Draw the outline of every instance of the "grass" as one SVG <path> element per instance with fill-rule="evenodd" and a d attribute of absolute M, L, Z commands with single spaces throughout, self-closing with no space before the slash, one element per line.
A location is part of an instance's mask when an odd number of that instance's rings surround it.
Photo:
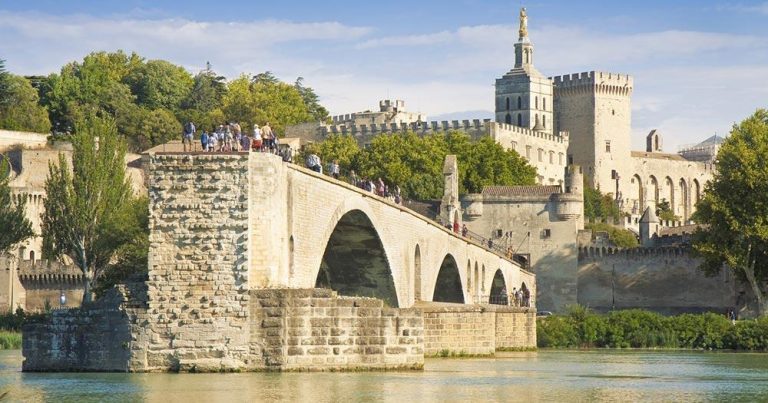
<path fill-rule="evenodd" d="M 2 330 L 4 331 L 0 331 L 0 349 L 20 349 L 22 345 L 22 336 L 20 332 L 8 331 Z"/>

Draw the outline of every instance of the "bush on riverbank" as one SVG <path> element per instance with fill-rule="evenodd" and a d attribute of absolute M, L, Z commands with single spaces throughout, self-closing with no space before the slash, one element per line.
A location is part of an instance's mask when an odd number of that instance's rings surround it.
<path fill-rule="evenodd" d="M 16 332 L 0 331 L 0 349 L 20 349 L 22 344 L 22 336 L 20 332 Z"/>
<path fill-rule="evenodd" d="M 734 325 L 723 315 L 711 313 L 668 316 L 642 310 L 630 310 L 614 311 L 607 314 L 596 314 L 581 306 L 570 306 L 567 314 L 541 318 L 537 322 L 538 347 L 563 348 L 659 348 L 722 349 L 768 351 L 768 318 L 739 321 Z"/>

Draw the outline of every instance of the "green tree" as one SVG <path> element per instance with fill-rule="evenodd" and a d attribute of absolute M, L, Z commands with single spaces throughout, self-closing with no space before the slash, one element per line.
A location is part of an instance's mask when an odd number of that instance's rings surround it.
<path fill-rule="evenodd" d="M 71 171 L 65 155 L 60 155 L 58 164 L 50 164 L 48 177 L 45 184 L 46 196 L 42 218 L 42 227 L 44 255 L 54 259 L 65 255 L 71 258 L 85 275 L 83 303 L 91 302 L 93 287 L 121 246 L 130 241 L 132 235 L 131 214 L 125 214 L 132 200 L 130 184 L 126 178 L 124 160 L 126 146 L 118 135 L 114 121 L 110 118 L 100 118 L 92 115 L 77 123 L 76 132 L 71 138 L 73 149 Z M 93 140 L 98 137 L 98 143 Z"/>
<path fill-rule="evenodd" d="M 34 235 L 31 222 L 27 219 L 25 214 L 26 202 L 26 197 L 13 197 L 9 184 L 11 167 L 8 159 L 0 154 L 0 229 L 0 255 L 7 253 L 14 247 Z"/>
<path fill-rule="evenodd" d="M 319 156 L 323 162 L 327 163 L 334 160 L 338 160 L 342 175 L 347 175 L 350 170 L 354 169 L 353 164 L 356 160 L 359 153 L 360 149 L 354 137 L 349 135 L 337 134 L 332 134 L 325 138 L 322 142 L 309 144 L 305 147 L 302 154 L 299 158 L 304 159 L 308 155 L 313 153 Z"/>
<path fill-rule="evenodd" d="M 704 225 L 694 234 L 693 247 L 704 259 L 702 267 L 707 273 L 717 273 L 724 264 L 733 270 L 740 279 L 748 284 L 756 298 L 759 314 L 763 317 L 768 311 L 763 285 L 768 277 L 768 161 L 765 157 L 768 153 L 768 111 L 760 109 L 732 129 L 731 134 L 720 147 L 717 158 L 717 170 L 712 180 L 707 183 L 703 197 L 698 204 L 692 220 Z"/>
<path fill-rule="evenodd" d="M 124 80 L 129 86 L 138 104 L 149 109 L 165 109 L 173 111 L 179 110 L 184 102 L 189 96 L 194 84 L 191 74 L 182 67 L 175 65 L 163 60 L 150 60 L 131 70 L 126 76 Z"/>
<path fill-rule="evenodd" d="M 595 189 L 589 186 L 585 182 L 584 187 L 584 213 L 589 222 L 606 222 L 610 224 L 617 224 L 621 219 L 621 211 L 614 201 L 612 194 L 602 194 L 599 189 Z"/>
<path fill-rule="evenodd" d="M 42 133 L 50 132 L 51 128 L 47 110 L 43 106 L 39 105 L 39 99 L 38 92 L 34 89 L 29 81 L 23 77 L 6 73 L 4 78 L 0 79 L 6 86 L 4 98 L 0 104 L 0 129 L 27 131 Z"/>
<path fill-rule="evenodd" d="M 675 215 L 670 206 L 670 203 L 666 199 L 662 199 L 657 206 L 657 210 L 656 212 L 659 219 L 665 221 L 675 221 L 679 220 L 679 217 Z"/>
<path fill-rule="evenodd" d="M 0 59 L 0 107 L 4 106 L 9 102 L 10 98 L 9 93 L 10 89 L 10 85 L 9 80 L 10 73 L 8 73 L 5 67 L 5 60 Z"/>
<path fill-rule="evenodd" d="M 304 81 L 303 77 L 298 77 L 293 85 L 299 93 L 307 110 L 312 116 L 314 120 L 326 122 L 329 118 L 329 111 L 319 103 L 319 98 L 311 87 L 304 86 Z"/>
<path fill-rule="evenodd" d="M 636 235 L 629 230 L 606 223 L 589 223 L 585 225 L 586 229 L 592 229 L 593 235 L 598 232 L 606 232 L 610 241 L 618 247 L 627 248 L 637 247 L 639 243 Z"/>

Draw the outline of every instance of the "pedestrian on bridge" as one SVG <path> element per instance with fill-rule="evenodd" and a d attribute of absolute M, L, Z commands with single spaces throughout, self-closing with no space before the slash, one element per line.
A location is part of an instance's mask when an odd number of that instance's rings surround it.
<path fill-rule="evenodd" d="M 189 147 L 189 151 L 193 151 L 193 142 L 192 142 L 196 129 L 194 123 L 189 120 L 184 126 L 183 130 L 182 137 L 183 148 L 184 152 L 187 152 Z"/>

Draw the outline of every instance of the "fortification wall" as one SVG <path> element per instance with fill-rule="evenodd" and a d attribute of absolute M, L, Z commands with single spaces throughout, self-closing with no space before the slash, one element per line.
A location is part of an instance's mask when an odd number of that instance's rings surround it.
<path fill-rule="evenodd" d="M 612 309 L 642 308 L 668 314 L 676 313 L 709 311 L 724 312 L 728 309 L 736 307 L 737 282 L 728 270 L 722 270 L 718 276 L 707 277 L 698 268 L 701 261 L 693 256 L 684 248 L 644 248 L 626 249 L 581 247 L 579 257 L 578 286 L 578 303 L 599 311 L 606 311 Z"/>
<path fill-rule="evenodd" d="M 537 180 L 539 184 L 548 185 L 561 185 L 564 180 L 564 172 L 567 161 L 567 153 L 569 142 L 569 133 L 562 132 L 557 135 L 542 133 L 512 125 L 500 123 L 490 123 L 489 128 L 489 134 L 495 141 L 504 147 L 515 151 L 527 160 L 529 164 L 537 168 Z"/>
<path fill-rule="evenodd" d="M 46 146 L 48 134 L 40 133 L 16 131 L 4 130 L 0 130 L 0 152 L 2 152 L 17 146 L 22 146 L 26 148 L 41 148 Z"/>
<path fill-rule="evenodd" d="M 428 356 L 463 355 L 493 355 L 497 349 L 536 349 L 536 334 L 535 311 L 532 309 L 490 305 L 486 306 L 459 306 L 432 305 L 421 307 L 424 317 L 424 354 Z"/>

